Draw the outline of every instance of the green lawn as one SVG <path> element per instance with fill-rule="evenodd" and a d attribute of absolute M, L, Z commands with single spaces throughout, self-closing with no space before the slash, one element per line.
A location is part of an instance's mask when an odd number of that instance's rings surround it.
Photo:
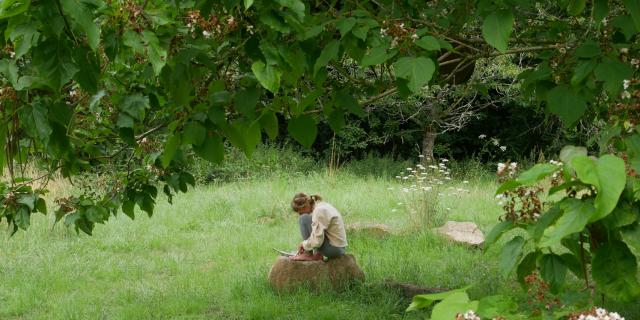
<path fill-rule="evenodd" d="M 97 227 L 93 236 L 79 235 L 61 225 L 53 226 L 52 217 L 35 216 L 28 232 L 19 232 L 13 237 L 3 236 L 0 242 L 0 319 L 257 319 L 290 318 L 324 319 L 425 318 L 425 312 L 404 313 L 409 301 L 384 285 L 385 278 L 439 288 L 454 288 L 475 283 L 469 292 L 473 299 L 485 294 L 510 294 L 525 304 L 526 296 L 513 279 L 504 280 L 497 272 L 497 254 L 453 244 L 428 231 L 418 229 L 404 209 L 396 210 L 403 197 L 396 182 L 389 179 L 358 176 L 342 173 L 332 177 L 320 173 L 307 176 L 284 176 L 219 185 L 203 186 L 187 194 L 176 197 L 173 206 L 161 200 L 152 219 L 140 213 L 134 221 L 123 215 Z M 269 268 L 277 257 L 271 248 L 294 249 L 299 240 L 297 217 L 289 208 L 290 198 L 298 191 L 319 193 L 342 212 L 346 223 L 363 222 L 383 223 L 392 227 L 396 234 L 382 239 L 363 234 L 349 234 L 350 251 L 366 273 L 366 282 L 350 291 L 341 293 L 309 293 L 305 291 L 279 295 L 270 289 L 267 279 Z M 448 219 L 474 221 L 487 233 L 501 212 L 493 196 L 496 184 L 472 180 L 469 184 L 453 183 L 453 187 L 465 187 L 470 191 L 458 196 L 444 195 L 441 211 L 449 214 Z M 627 307 L 618 310 L 640 316 L 640 311 Z"/>

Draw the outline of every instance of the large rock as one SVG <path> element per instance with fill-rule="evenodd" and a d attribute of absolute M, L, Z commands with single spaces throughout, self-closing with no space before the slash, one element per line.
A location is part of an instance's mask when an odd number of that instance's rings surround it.
<path fill-rule="evenodd" d="M 343 289 L 356 281 L 364 281 L 364 273 L 356 263 L 355 259 L 351 254 L 347 254 L 338 258 L 331 259 L 327 262 L 321 261 L 294 261 L 287 257 L 280 256 L 271 269 L 269 275 L 269 280 L 274 289 L 278 291 L 289 291 L 304 285 L 307 285 L 314 289 L 332 288 L 338 290 Z"/>
<path fill-rule="evenodd" d="M 483 232 L 481 231 L 475 223 L 469 222 L 464 222 L 448 221 L 445 225 L 441 227 L 436 229 L 439 233 L 444 235 L 456 242 L 464 243 L 476 246 L 480 246 L 484 243 L 485 239 Z"/>

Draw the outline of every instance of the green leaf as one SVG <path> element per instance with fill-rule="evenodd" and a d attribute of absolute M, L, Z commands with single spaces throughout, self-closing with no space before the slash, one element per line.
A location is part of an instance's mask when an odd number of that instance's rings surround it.
<path fill-rule="evenodd" d="M 307 148 L 311 148 L 316 138 L 317 134 L 317 126 L 315 120 L 310 116 L 306 115 L 302 115 L 295 118 L 290 119 L 288 123 L 288 131 L 294 139 Z"/>
<path fill-rule="evenodd" d="M 589 60 L 585 61 L 580 61 L 574 69 L 574 74 L 570 81 L 571 85 L 575 87 L 579 85 L 585 79 L 591 74 L 597 65 L 596 60 Z"/>
<path fill-rule="evenodd" d="M 567 145 L 561 149 L 559 157 L 562 162 L 566 164 L 570 164 L 572 163 L 572 159 L 577 156 L 586 156 L 587 154 L 587 148 L 579 146 Z"/>
<path fill-rule="evenodd" d="M 55 38 L 49 38 L 38 46 L 33 52 L 33 66 L 37 69 L 40 76 L 44 80 L 46 85 L 53 90 L 56 95 L 60 94 L 61 87 L 68 82 L 79 69 L 76 67 L 71 58 L 70 46 L 63 41 Z"/>
<path fill-rule="evenodd" d="M 167 52 L 160 44 L 156 34 L 148 30 L 144 30 L 142 33 L 142 37 L 146 44 L 148 57 L 153 67 L 156 76 L 160 74 L 162 70 L 166 63 L 167 57 Z"/>
<path fill-rule="evenodd" d="M 569 0 L 569 3 L 567 7 L 567 11 L 570 15 L 575 16 L 580 15 L 584 10 L 586 4 L 586 0 Z"/>
<path fill-rule="evenodd" d="M 563 212 L 561 208 L 560 203 L 557 203 L 548 210 L 540 216 L 531 232 L 532 237 L 538 242 L 548 227 L 556 221 L 560 217 Z"/>
<path fill-rule="evenodd" d="M 640 2 L 637 0 L 623 0 L 624 5 L 627 11 L 630 15 L 633 20 L 634 23 L 637 31 L 640 32 Z"/>
<path fill-rule="evenodd" d="M 430 306 L 433 302 L 445 299 L 450 296 L 457 293 L 463 293 L 471 287 L 470 285 L 468 286 L 448 291 L 430 294 L 423 294 L 415 295 L 410 306 L 406 310 L 407 312 L 426 308 Z"/>
<path fill-rule="evenodd" d="M 435 37 L 431 36 L 425 36 L 415 42 L 415 44 L 424 49 L 428 51 L 438 51 L 441 49 L 440 42 Z"/>
<path fill-rule="evenodd" d="M 608 216 L 603 219 L 603 223 L 604 223 L 610 231 L 616 229 L 633 224 L 640 216 L 640 207 L 632 205 L 626 202 L 621 201 L 618 204 Z"/>
<path fill-rule="evenodd" d="M 633 71 L 629 64 L 613 59 L 607 58 L 595 68 L 594 73 L 597 80 L 604 82 L 603 88 L 608 92 L 611 97 L 617 97 L 623 89 L 623 80 L 632 78 Z"/>
<path fill-rule="evenodd" d="M 173 159 L 180 146 L 181 142 L 181 138 L 179 134 L 173 134 L 165 142 L 163 154 L 161 158 L 161 163 L 164 168 L 167 168 Z"/>
<path fill-rule="evenodd" d="M 233 144 L 244 152 L 247 157 L 251 157 L 257 145 L 261 140 L 261 131 L 259 122 L 235 121 L 233 124 L 224 126 L 224 131 L 225 135 L 231 142 Z"/>
<path fill-rule="evenodd" d="M 270 111 L 264 111 L 260 119 L 260 124 L 263 129 L 271 139 L 275 139 L 278 135 L 278 121 L 277 117 L 275 113 Z"/>
<path fill-rule="evenodd" d="M 74 58 L 75 64 L 79 67 L 79 71 L 72 77 L 80 86 L 84 90 L 91 95 L 98 91 L 98 84 L 101 74 L 100 65 L 96 53 L 89 51 L 88 48 L 77 48 L 74 52 Z"/>
<path fill-rule="evenodd" d="M 206 130 L 199 122 L 195 121 L 190 121 L 184 126 L 182 134 L 182 144 L 184 145 L 191 144 L 196 146 L 202 144 L 206 137 Z"/>
<path fill-rule="evenodd" d="M 613 241 L 602 244 L 596 251 L 592 261 L 592 274 L 598 289 L 613 299 L 624 301 L 633 301 L 640 296 L 640 285 L 637 279 L 637 273 L 638 267 L 636 258 L 626 245 L 622 241 Z"/>
<path fill-rule="evenodd" d="M 0 19 L 5 19 L 10 17 L 15 16 L 24 12 L 27 11 L 31 1 L 29 0 L 3 0 L 0 4 Z"/>
<path fill-rule="evenodd" d="M 347 33 L 351 31 L 356 24 L 357 20 L 352 17 L 348 17 L 350 18 L 345 18 L 337 20 L 336 20 L 335 24 L 341 35 L 341 37 L 344 37 Z"/>
<path fill-rule="evenodd" d="M 32 211 L 33 211 L 36 205 L 37 198 L 36 195 L 32 194 L 33 193 L 29 193 L 27 194 L 23 194 L 18 196 L 17 199 L 17 203 L 23 204 L 27 206 L 31 212 Z"/>
<path fill-rule="evenodd" d="M 505 277 L 511 272 L 518 262 L 522 253 L 524 242 L 524 238 L 520 236 L 516 236 L 504 245 L 500 254 L 499 267 L 500 271 Z"/>
<path fill-rule="evenodd" d="M 583 267 L 579 259 L 574 254 L 570 253 L 565 253 L 561 255 L 563 262 L 567 267 L 576 277 L 580 278 L 584 278 L 584 272 Z"/>
<path fill-rule="evenodd" d="M 537 263 L 536 262 L 540 253 L 536 251 L 537 252 L 531 252 L 525 256 L 523 260 L 519 263 L 516 272 L 518 281 L 524 288 L 526 285 L 525 278 L 531 274 L 536 270 Z"/>
<path fill-rule="evenodd" d="M 339 90 L 335 95 L 334 100 L 334 104 L 344 110 L 361 118 L 364 116 L 364 110 L 356 99 L 346 90 Z"/>
<path fill-rule="evenodd" d="M 35 211 L 42 213 L 46 215 L 47 214 L 47 210 L 46 201 L 42 198 L 38 198 L 36 202 L 35 209 L 36 209 Z"/>
<path fill-rule="evenodd" d="M 345 121 L 344 112 L 340 110 L 333 110 L 330 114 L 327 119 L 327 121 L 332 130 L 337 133 L 341 131 L 341 129 L 345 126 L 346 122 Z"/>
<path fill-rule="evenodd" d="M 394 65 L 395 73 L 396 77 L 399 78 L 408 80 L 407 87 L 414 93 L 419 92 L 424 85 L 428 84 L 432 77 L 435 70 L 435 64 L 431 59 L 424 57 L 404 57 L 399 59 Z"/>
<path fill-rule="evenodd" d="M 558 166 L 548 163 L 544 163 L 540 164 L 536 164 L 531 168 L 524 172 L 519 175 L 517 179 L 508 181 L 504 183 L 497 189 L 496 194 L 500 194 L 510 190 L 512 190 L 520 186 L 526 186 L 535 184 L 550 175 L 559 170 Z"/>
<path fill-rule="evenodd" d="M 40 37 L 40 34 L 37 29 L 33 24 L 28 23 L 24 23 L 15 27 L 11 32 L 9 39 L 13 42 L 15 55 L 14 59 L 18 59 L 27 53 L 28 53 L 31 48 L 37 44 Z"/>
<path fill-rule="evenodd" d="M 326 66 L 330 61 L 338 58 L 338 55 L 340 43 L 336 40 L 333 40 L 324 47 L 316 61 L 314 67 L 314 75 L 322 68 Z"/>
<path fill-rule="evenodd" d="M 93 15 L 90 9 L 85 4 L 80 1 L 72 0 L 61 0 L 61 2 L 64 12 L 69 15 L 82 31 L 86 34 L 89 46 L 93 51 L 97 50 L 100 42 L 100 29 L 97 24 L 93 20 Z"/>
<path fill-rule="evenodd" d="M 235 106 L 237 111 L 251 118 L 255 115 L 256 108 L 260 95 L 260 91 L 257 87 L 252 87 L 236 92 L 234 102 L 235 100 Z"/>
<path fill-rule="evenodd" d="M 542 247 L 550 247 L 559 244 L 563 238 L 573 233 L 581 232 L 597 212 L 592 202 L 587 200 L 581 200 L 570 198 L 565 198 L 560 204 L 563 213 L 554 224 L 546 228 L 542 236 L 539 246 Z"/>
<path fill-rule="evenodd" d="M 600 56 L 602 53 L 598 43 L 592 40 L 586 40 L 581 46 L 576 49 L 575 53 L 575 57 L 580 58 L 592 58 Z"/>
<path fill-rule="evenodd" d="M 254 0 L 244 0 L 245 11 L 249 9 L 253 4 L 254 2 Z"/>
<path fill-rule="evenodd" d="M 370 49 L 363 57 L 360 63 L 361 67 L 365 67 L 373 65 L 377 65 L 382 64 L 397 54 L 397 50 L 392 50 L 388 51 L 386 46 L 380 46 Z"/>
<path fill-rule="evenodd" d="M 492 13 L 484 19 L 482 30 L 483 36 L 486 42 L 501 52 L 505 52 L 507 50 L 508 40 L 513 30 L 514 18 L 513 14 L 508 11 L 500 10 Z"/>
<path fill-rule="evenodd" d="M 289 9 L 296 15 L 299 20 L 303 20 L 305 15 L 305 7 L 304 3 L 300 0 L 276 0 L 280 5 Z"/>
<path fill-rule="evenodd" d="M 547 93 L 547 106 L 549 111 L 559 116 L 565 126 L 566 127 L 570 127 L 579 120 L 587 109 L 587 103 L 584 97 L 564 85 L 559 85 Z"/>
<path fill-rule="evenodd" d="M 14 220 L 14 224 L 21 229 L 25 230 L 29 227 L 30 223 L 30 214 L 29 210 L 25 207 L 22 207 L 22 206 L 17 208 L 15 213 Z"/>
<path fill-rule="evenodd" d="M 565 280 L 567 268 L 564 264 L 563 259 L 559 256 L 555 254 L 546 254 L 541 257 L 540 265 L 541 263 L 541 275 L 544 280 L 549 284 L 552 293 L 558 293 Z"/>
<path fill-rule="evenodd" d="M 470 301 L 468 296 L 466 292 L 457 292 L 450 295 L 441 302 L 435 305 L 432 312 L 431 316 L 431 320 L 448 320 L 455 319 L 458 313 L 463 313 L 469 310 L 476 310 L 478 306 L 478 301 Z"/>
<path fill-rule="evenodd" d="M 493 296 L 486 296 L 479 300 L 477 312 L 478 315 L 483 318 L 489 318 L 491 319 L 513 313 L 513 312 L 517 311 L 517 305 L 511 297 L 507 296 L 499 295 Z"/>
<path fill-rule="evenodd" d="M 252 64 L 252 69 L 253 73 L 264 88 L 275 94 L 278 92 L 280 85 L 280 81 L 282 73 L 276 66 L 269 65 L 265 65 L 263 61 L 257 61 Z"/>
<path fill-rule="evenodd" d="M 640 223 L 636 223 L 631 226 L 626 227 L 621 229 L 622 239 L 628 247 L 633 253 L 637 259 L 640 259 Z"/>
<path fill-rule="evenodd" d="M 135 119 L 140 121 L 144 120 L 145 115 L 145 111 L 149 106 L 149 98 L 140 94 L 134 94 L 136 95 L 125 96 L 120 106 L 120 109 Z"/>
<path fill-rule="evenodd" d="M 221 164 L 224 158 L 224 147 L 221 136 L 216 135 L 205 138 L 203 143 L 199 145 L 194 147 L 195 153 L 202 158 L 216 164 Z"/>
<path fill-rule="evenodd" d="M 513 229 L 515 226 L 513 222 L 509 221 L 503 221 L 494 226 L 486 237 L 484 245 L 485 249 L 489 247 L 493 244 L 506 232 Z"/>
<path fill-rule="evenodd" d="M 586 156 L 575 156 L 572 163 L 576 171 L 578 178 L 584 182 L 592 185 L 596 187 L 597 191 L 595 202 L 596 213 L 592 216 L 590 222 L 596 221 L 605 217 L 616 207 L 618 200 L 624 189 L 626 181 L 626 174 L 624 161 L 616 156 L 610 155 L 605 155 L 595 161 Z"/>
<path fill-rule="evenodd" d="M 594 0 L 593 5 L 593 17 L 594 21 L 599 22 L 600 22 L 608 15 L 609 11 L 608 0 Z"/>

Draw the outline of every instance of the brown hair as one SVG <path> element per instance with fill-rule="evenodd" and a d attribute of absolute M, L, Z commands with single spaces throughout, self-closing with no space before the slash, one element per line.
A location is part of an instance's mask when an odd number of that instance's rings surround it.
<path fill-rule="evenodd" d="M 291 208 L 295 211 L 297 212 L 308 204 L 310 205 L 313 210 L 314 207 L 316 202 L 321 201 L 323 200 L 321 196 L 316 194 L 317 195 L 308 195 L 304 193 L 299 193 L 295 194 L 291 203 Z"/>

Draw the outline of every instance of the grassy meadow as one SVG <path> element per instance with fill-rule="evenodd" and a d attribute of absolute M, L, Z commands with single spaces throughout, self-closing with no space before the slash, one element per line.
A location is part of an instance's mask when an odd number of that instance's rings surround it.
<path fill-rule="evenodd" d="M 323 169 L 302 174 L 282 173 L 233 182 L 202 185 L 189 193 L 177 196 L 172 206 L 161 198 L 152 219 L 139 211 L 134 221 L 123 214 L 96 228 L 92 237 L 76 233 L 60 224 L 53 226 L 53 216 L 33 216 L 31 229 L 9 238 L 7 230 L 0 238 L 0 319 L 369 319 L 425 319 L 427 312 L 404 312 L 410 301 L 384 284 L 386 279 L 437 288 L 455 288 L 474 283 L 469 292 L 472 298 L 498 293 L 512 295 L 524 306 L 528 299 L 513 277 L 505 279 L 498 274 L 496 250 L 483 251 L 452 243 L 420 226 L 404 206 L 397 204 L 403 201 L 402 186 L 393 176 L 364 174 L 356 170 L 340 170 L 329 173 Z M 349 233 L 349 253 L 353 254 L 366 274 L 366 283 L 345 292 L 311 293 L 303 289 L 291 294 L 278 294 L 271 290 L 267 278 L 270 266 L 278 258 L 272 247 L 293 251 L 300 240 L 296 214 L 289 209 L 290 198 L 299 191 L 321 194 L 342 212 L 346 224 L 361 222 L 383 223 L 391 227 L 393 234 L 382 238 L 365 233 Z M 439 212 L 449 220 L 476 222 L 486 234 L 501 213 L 493 194 L 497 186 L 491 180 L 466 172 L 466 177 L 452 180 L 451 186 L 468 190 L 457 195 L 445 194 L 440 197 Z M 617 309 L 629 319 L 640 319 L 640 306 L 621 306 Z"/>

